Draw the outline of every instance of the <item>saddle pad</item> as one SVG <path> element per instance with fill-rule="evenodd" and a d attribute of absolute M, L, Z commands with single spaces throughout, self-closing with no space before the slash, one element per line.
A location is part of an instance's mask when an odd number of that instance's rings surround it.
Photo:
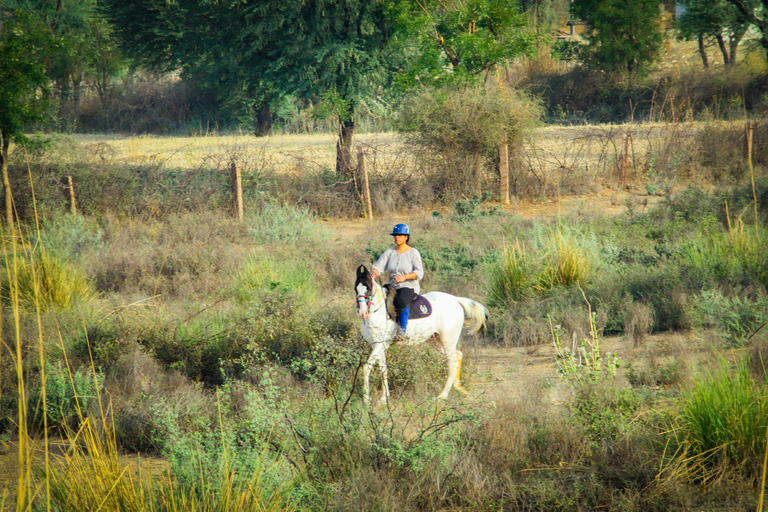
<path fill-rule="evenodd" d="M 419 319 L 429 317 L 432 313 L 432 306 L 430 302 L 423 296 L 417 294 L 417 298 L 410 304 L 409 309 L 409 319 Z"/>

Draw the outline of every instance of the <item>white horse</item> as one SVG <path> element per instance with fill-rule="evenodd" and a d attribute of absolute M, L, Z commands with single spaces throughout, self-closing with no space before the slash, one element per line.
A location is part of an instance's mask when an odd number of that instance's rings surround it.
<path fill-rule="evenodd" d="M 432 314 L 425 318 L 410 320 L 407 325 L 406 338 L 409 345 L 422 343 L 432 338 L 439 342 L 447 359 L 448 371 L 448 378 L 444 388 L 437 398 L 447 400 L 451 387 L 465 394 L 466 392 L 460 383 L 460 373 L 463 354 L 457 348 L 463 327 L 467 325 L 469 334 L 475 334 L 485 327 L 489 313 L 486 307 L 474 300 L 439 292 L 430 292 L 424 295 L 432 305 Z M 372 351 L 364 367 L 364 397 L 366 402 L 370 404 L 370 373 L 374 364 L 378 362 L 382 378 L 382 394 L 378 404 L 385 403 L 389 395 L 386 359 L 385 353 L 393 338 L 399 331 L 399 327 L 395 320 L 388 317 L 384 289 L 374 282 L 367 268 L 361 264 L 357 271 L 357 277 L 355 285 L 358 313 L 362 321 L 362 335 L 371 347 Z"/>

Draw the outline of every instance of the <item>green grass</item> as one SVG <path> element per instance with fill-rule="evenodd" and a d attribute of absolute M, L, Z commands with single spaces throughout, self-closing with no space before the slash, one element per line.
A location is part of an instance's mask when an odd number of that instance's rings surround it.
<path fill-rule="evenodd" d="M 700 375 L 694 379 L 693 388 L 684 391 L 679 404 L 679 415 L 671 432 L 679 446 L 676 462 L 678 469 L 688 476 L 706 482 L 718 479 L 729 471 L 753 479 L 758 478 L 766 443 L 765 435 L 768 424 L 768 383 L 753 378 L 745 361 L 739 362 L 734 366 L 722 359 L 714 372 Z"/>

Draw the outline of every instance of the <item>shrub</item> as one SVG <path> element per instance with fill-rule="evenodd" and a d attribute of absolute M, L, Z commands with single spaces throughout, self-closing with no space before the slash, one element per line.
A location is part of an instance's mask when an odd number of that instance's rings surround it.
<path fill-rule="evenodd" d="M 267 202 L 258 213 L 248 217 L 248 227 L 254 241 L 260 244 L 287 244 L 294 245 L 302 243 L 307 244 L 321 244 L 328 236 L 327 229 L 316 221 L 314 217 L 308 210 L 298 207 L 271 202 Z"/>
<path fill-rule="evenodd" d="M 48 428 L 54 428 L 64 433 L 77 431 L 81 421 L 91 415 L 93 406 L 98 404 L 98 394 L 100 393 L 104 378 L 101 373 L 93 373 L 90 368 L 84 368 L 71 372 L 67 366 L 60 362 L 46 366 L 46 387 L 40 385 L 34 389 L 30 395 L 28 408 L 31 412 L 31 424 L 39 428 L 43 427 L 42 395 L 45 388 L 47 423 Z"/>
<path fill-rule="evenodd" d="M 726 298 L 719 290 L 713 289 L 704 291 L 692 299 L 691 316 L 696 326 L 708 329 L 716 329 L 723 333 L 725 339 L 731 346 L 742 346 L 757 327 L 768 319 L 768 297 L 760 296 L 752 298 L 735 296 Z"/>
<path fill-rule="evenodd" d="M 429 181 L 440 197 L 461 196 L 471 189 L 480 196 L 480 187 L 484 178 L 478 166 L 497 155 L 499 145 L 506 139 L 512 151 L 520 146 L 526 131 L 536 125 L 541 115 L 541 111 L 537 102 L 520 91 L 494 88 L 470 87 L 459 90 L 443 90 L 425 89 L 413 95 L 406 104 L 399 119 L 400 127 L 409 143 L 419 148 L 419 158 L 423 161 Z"/>

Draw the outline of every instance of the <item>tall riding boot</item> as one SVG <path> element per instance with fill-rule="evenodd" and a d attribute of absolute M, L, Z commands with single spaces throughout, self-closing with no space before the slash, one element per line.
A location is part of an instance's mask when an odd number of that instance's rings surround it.
<path fill-rule="evenodd" d="M 408 322 L 409 312 L 409 307 L 405 307 L 398 315 L 399 324 L 401 329 L 400 335 L 405 336 L 406 331 Z"/>

